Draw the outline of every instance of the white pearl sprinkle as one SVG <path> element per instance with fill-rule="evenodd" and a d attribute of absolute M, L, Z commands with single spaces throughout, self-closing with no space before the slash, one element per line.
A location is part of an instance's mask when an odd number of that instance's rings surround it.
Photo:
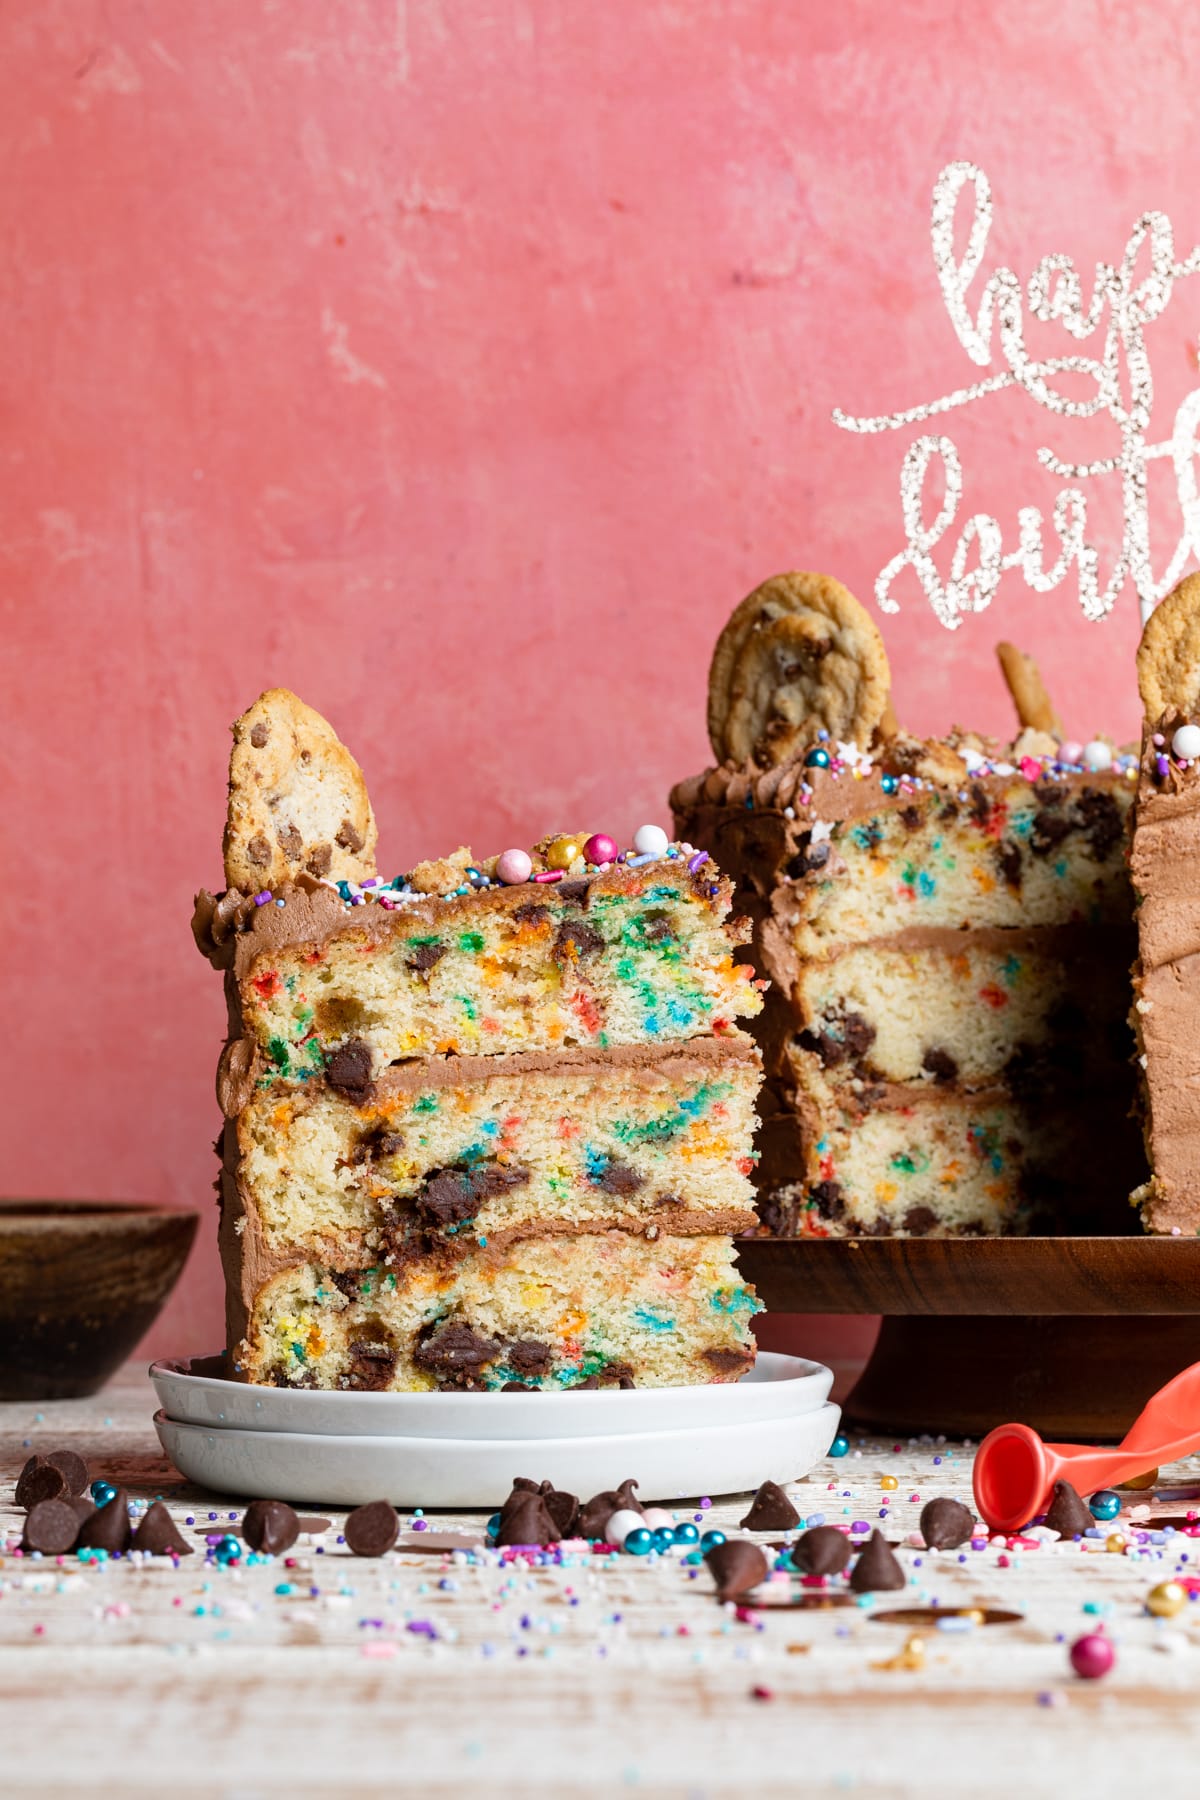
<path fill-rule="evenodd" d="M 1091 741 L 1084 746 L 1082 759 L 1085 767 L 1094 772 L 1101 772 L 1111 768 L 1113 761 L 1113 753 L 1111 748 L 1105 741 L 1097 739 Z"/>
<path fill-rule="evenodd" d="M 1200 726 L 1193 724 L 1187 724 L 1180 727 L 1175 733 L 1172 739 L 1172 749 L 1175 755 L 1181 759 L 1193 760 L 1200 756 Z"/>
<path fill-rule="evenodd" d="M 633 842 L 635 851 L 640 855 L 664 856 L 668 848 L 669 840 L 666 831 L 656 824 L 646 824 L 639 827 L 635 833 Z"/>

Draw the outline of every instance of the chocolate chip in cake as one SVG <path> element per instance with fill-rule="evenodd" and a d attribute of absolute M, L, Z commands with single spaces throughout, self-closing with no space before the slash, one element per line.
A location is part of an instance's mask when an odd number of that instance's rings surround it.
<path fill-rule="evenodd" d="M 60 1497 L 67 1492 L 67 1483 L 63 1472 L 49 1463 L 47 1458 L 39 1454 L 34 1454 L 26 1461 L 17 1480 L 14 1493 L 14 1500 L 17 1506 L 28 1510 L 40 1502 Z"/>
<path fill-rule="evenodd" d="M 713 1347 L 702 1351 L 702 1358 L 716 1373 L 723 1374 L 746 1371 L 754 1364 L 754 1352 L 750 1349 L 726 1347 Z"/>
<path fill-rule="evenodd" d="M 559 882 L 556 887 L 556 897 L 560 903 L 579 906 L 586 910 L 590 902 L 592 883 L 585 878 Z"/>
<path fill-rule="evenodd" d="M 448 946 L 440 941 L 433 940 L 417 943 L 406 960 L 406 966 L 415 973 L 426 974 L 448 953 Z"/>
<path fill-rule="evenodd" d="M 759 1486 L 747 1515 L 740 1522 L 741 1529 L 756 1531 L 788 1531 L 800 1524 L 800 1515 L 783 1488 L 772 1480 L 766 1480 Z"/>
<path fill-rule="evenodd" d="M 346 1390 L 375 1392 L 388 1390 L 396 1368 L 397 1354 L 386 1342 L 367 1340 L 355 1340 L 348 1345 L 349 1361 L 339 1378 L 339 1385 Z"/>
<path fill-rule="evenodd" d="M 922 824 L 922 816 L 919 808 L 912 804 L 900 809 L 898 816 L 905 829 L 910 832 L 915 830 Z"/>
<path fill-rule="evenodd" d="M 919 1519 L 919 1528 L 927 1546 L 933 1549 L 956 1549 L 971 1539 L 975 1514 L 963 1504 L 951 1498 L 939 1497 L 931 1500 L 923 1506 Z"/>
<path fill-rule="evenodd" d="M 265 720 L 260 720 L 252 728 L 250 734 L 250 741 L 254 748 L 264 748 L 269 738 L 269 723 Z"/>
<path fill-rule="evenodd" d="M 248 860 L 257 866 L 265 866 L 269 865 L 272 855 L 271 847 L 268 840 L 261 835 L 256 835 L 247 843 L 246 852 Z"/>
<path fill-rule="evenodd" d="M 441 1372 L 453 1372 L 479 1369 L 496 1358 L 501 1348 L 497 1342 L 480 1336 L 464 1321 L 449 1321 L 432 1329 L 415 1350 L 414 1359 L 420 1367 Z"/>
<path fill-rule="evenodd" d="M 993 844 L 993 851 L 1006 885 L 1016 891 L 1020 890 L 1022 883 L 1022 857 L 1020 847 L 1011 841 Z"/>
<path fill-rule="evenodd" d="M 73 1548 L 80 1531 L 80 1525 L 74 1508 L 67 1499 L 49 1498 L 36 1501 L 26 1517 L 22 1540 L 22 1549 L 26 1551 L 38 1551 L 46 1555 L 64 1555 Z"/>
<path fill-rule="evenodd" d="M 308 872 L 315 877 L 322 878 L 328 875 L 332 864 L 332 846 L 326 843 L 318 846 L 311 851 L 305 862 L 305 867 Z"/>
<path fill-rule="evenodd" d="M 362 850 L 365 842 L 349 819 L 344 819 L 336 836 L 336 842 L 342 849 L 355 854 Z"/>
<path fill-rule="evenodd" d="M 787 864 L 784 872 L 791 880 L 801 880 L 809 874 L 823 869 L 829 861 L 830 847 L 826 841 L 814 844 L 810 842 L 805 844 Z"/>
<path fill-rule="evenodd" d="M 431 1172 L 414 1198 L 415 1208 L 427 1223 L 441 1227 L 459 1223 L 473 1216 L 478 1211 L 478 1202 L 470 1176 L 465 1170 L 438 1169 Z"/>
<path fill-rule="evenodd" d="M 357 1104 L 367 1097 L 372 1087 L 372 1053 L 370 1045 L 360 1038 L 354 1037 L 348 1039 L 335 1050 L 326 1065 L 326 1077 L 329 1085 L 346 1098 Z"/>
<path fill-rule="evenodd" d="M 1114 796 L 1106 791 L 1087 788 L 1077 799 L 1072 810 L 1088 839 L 1092 855 L 1098 861 L 1104 861 L 1125 837 L 1125 823 Z"/>
<path fill-rule="evenodd" d="M 903 1229 L 912 1236 L 918 1237 L 926 1235 L 938 1224 L 937 1214 L 929 1206 L 919 1205 L 908 1209 L 903 1218 Z"/>
<path fill-rule="evenodd" d="M 276 836 L 280 847 L 289 861 L 300 861 L 304 850 L 304 841 L 298 828 L 294 823 L 276 831 Z"/>
<path fill-rule="evenodd" d="M 296 1542 L 300 1529 L 300 1520 L 294 1509 L 285 1503 L 275 1500 L 254 1500 L 246 1509 L 242 1523 L 242 1534 L 250 1548 L 258 1553 L 275 1555 L 282 1554 Z"/>
<path fill-rule="evenodd" d="M 1060 812 L 1050 810 L 1049 806 L 1045 806 L 1034 815 L 1029 841 L 1031 852 L 1038 856 L 1048 856 L 1072 830 L 1072 822 Z M 1054 796 L 1061 802 L 1062 796 Z"/>
<path fill-rule="evenodd" d="M 394 1507 L 384 1499 L 359 1506 L 347 1516 L 343 1531 L 346 1544 L 356 1556 L 380 1557 L 393 1547 L 399 1534 L 400 1522 Z"/>
<path fill-rule="evenodd" d="M 986 827 L 992 815 L 994 808 L 993 802 L 986 789 L 979 783 L 973 783 L 970 790 L 969 816 L 978 827 Z"/>
<path fill-rule="evenodd" d="M 834 1222 L 844 1217 L 846 1209 L 843 1191 L 840 1183 L 830 1180 L 817 1182 L 809 1191 L 809 1199 L 813 1208 L 818 1215 Z"/>
<path fill-rule="evenodd" d="M 606 944 L 604 937 L 595 927 L 583 920 L 567 920 L 561 924 L 555 937 L 554 956 L 560 960 L 573 954 L 582 961 L 603 951 Z"/>
<path fill-rule="evenodd" d="M 548 922 L 551 916 L 550 908 L 546 905 L 534 902 L 527 902 L 513 909 L 511 916 L 514 922 L 519 924 L 538 925 Z"/>
<path fill-rule="evenodd" d="M 194 1553 L 194 1547 L 183 1538 L 168 1508 L 162 1500 L 156 1500 L 144 1514 L 133 1534 L 131 1549 L 145 1554 L 177 1557 Z"/>
<path fill-rule="evenodd" d="M 959 1068 L 957 1061 L 947 1050 L 932 1045 L 925 1051 L 922 1062 L 923 1070 L 932 1075 L 938 1084 L 950 1082 L 958 1078 Z"/>
<path fill-rule="evenodd" d="M 129 1496 L 124 1488 L 119 1488 L 114 1496 L 87 1519 L 79 1529 L 77 1548 L 103 1549 L 113 1554 L 128 1550 L 132 1540 L 132 1532 L 128 1512 Z"/>
<path fill-rule="evenodd" d="M 527 1377 L 540 1377 L 549 1373 L 552 1365 L 552 1351 L 550 1345 L 531 1339 L 523 1339 L 510 1344 L 505 1354 L 505 1362 L 518 1373 Z"/>
<path fill-rule="evenodd" d="M 645 1184 L 645 1178 L 634 1168 L 614 1158 L 608 1161 L 598 1172 L 589 1174 L 589 1183 L 605 1192 L 617 1196 L 630 1196 L 640 1190 Z"/>

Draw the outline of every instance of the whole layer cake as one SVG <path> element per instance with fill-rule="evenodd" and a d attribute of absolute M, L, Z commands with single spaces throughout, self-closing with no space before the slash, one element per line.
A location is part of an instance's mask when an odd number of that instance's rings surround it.
<path fill-rule="evenodd" d="M 1137 760 L 1100 745 L 1060 746 L 1045 730 L 1029 729 L 1012 749 L 960 730 L 942 740 L 914 740 L 886 719 L 878 633 L 851 597 L 825 578 L 790 576 L 765 585 L 735 612 L 731 633 L 760 664 L 744 682 L 718 646 L 713 683 L 753 697 L 723 733 L 719 690 L 709 704 L 716 746 L 744 751 L 672 792 L 677 834 L 712 853 L 737 881 L 739 901 L 752 918 L 755 962 L 772 984 L 756 1031 L 766 1062 L 759 1189 L 763 1227 L 790 1236 L 906 1235 L 1129 1229 L 1125 1194 L 1145 1171 L 1130 1111 L 1134 1088 L 1126 1014 L 1133 929 L 1125 844 Z M 747 625 L 760 606 L 768 635 L 791 613 L 808 621 L 808 641 L 786 638 L 787 663 L 765 666 Z M 866 682 L 845 677 L 856 657 L 870 668 L 875 687 L 864 715 Z M 837 635 L 823 648 L 822 627 L 834 625 Z"/>
<path fill-rule="evenodd" d="M 269 868 L 272 887 L 199 894 L 192 926 L 200 948 L 225 975 L 230 1030 L 217 1077 L 222 1112 L 221 1237 L 232 1361 L 247 1380 L 302 1386 L 353 1387 L 652 1385 L 734 1379 L 754 1360 L 748 1323 L 758 1304 L 735 1270 L 731 1234 L 752 1227 L 753 1134 L 761 1058 L 736 1020 L 760 1009 L 759 983 L 733 959 L 732 887 L 703 852 L 683 851 L 649 826 L 627 852 L 600 836 L 556 839 L 485 861 L 463 850 L 385 883 L 374 873 L 362 776 L 327 726 L 292 696 L 276 690 L 236 723 L 226 871 Z M 315 873 L 343 816 L 359 844 L 337 877 Z M 266 776 L 256 787 L 254 750 L 262 750 Z"/>

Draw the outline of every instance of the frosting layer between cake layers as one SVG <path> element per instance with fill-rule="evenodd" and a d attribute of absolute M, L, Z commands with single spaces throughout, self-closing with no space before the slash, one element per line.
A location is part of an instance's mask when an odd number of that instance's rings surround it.
<path fill-rule="evenodd" d="M 753 920 L 755 960 L 772 984 L 757 1032 L 767 1074 L 758 1188 L 763 1227 L 786 1235 L 927 1234 L 1128 1228 L 1127 1185 L 1145 1172 L 1128 1114 L 1133 1092 L 1125 998 L 1134 932 L 1124 846 L 1133 787 L 1131 758 L 1101 773 L 1029 756 L 1015 766 L 977 740 L 901 741 L 868 757 L 848 746 L 828 746 L 818 767 L 802 756 L 767 772 L 728 765 L 679 786 L 671 797 L 679 833 L 721 858 Z"/>

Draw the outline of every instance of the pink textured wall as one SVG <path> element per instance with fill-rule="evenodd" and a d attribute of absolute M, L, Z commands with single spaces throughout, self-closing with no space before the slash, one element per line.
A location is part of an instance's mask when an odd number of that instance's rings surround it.
<path fill-rule="evenodd" d="M 14 1192 L 126 1195 L 208 1205 L 221 992 L 187 933 L 193 887 L 217 881 L 228 723 L 265 685 L 287 683 L 327 713 L 368 769 L 389 872 L 461 840 L 488 851 L 562 825 L 625 831 L 663 813 L 668 784 L 705 763 L 703 684 L 712 640 L 732 604 L 763 575 L 798 564 L 835 571 L 862 595 L 900 541 L 896 472 L 906 439 L 848 437 L 829 424 L 833 404 L 869 412 L 924 400 L 973 375 L 937 300 L 928 247 L 928 193 L 939 167 L 958 155 L 982 161 L 997 191 L 995 247 L 1025 273 L 1050 248 L 1118 258 L 1133 217 L 1150 204 L 1170 211 L 1184 250 L 1200 233 L 1194 171 L 1200 14 L 1188 0 L 1009 0 L 1004 8 L 871 0 L 829 6 L 766 0 L 640 0 L 591 7 L 544 0 L 155 0 L 9 0 L 0 17 L 0 603 L 3 607 L 4 982 L 8 1050 L 4 1186 Z M 918 727 L 1009 722 L 990 647 L 1009 634 L 1038 654 L 1071 727 L 1133 729 L 1134 607 L 1089 626 L 1065 592 L 1036 601 L 1015 588 L 952 636 L 914 598 L 887 627 L 901 714 Z M 1056 490 L 1027 471 L 1046 426 L 1008 397 L 951 424 L 968 470 L 968 509 L 985 503 L 1012 534 L 1017 505 Z M 217 1269 L 210 1231 L 158 1340 L 201 1350 L 218 1338 Z M 1165 410 L 1196 377 L 1182 298 L 1153 337 Z"/>

